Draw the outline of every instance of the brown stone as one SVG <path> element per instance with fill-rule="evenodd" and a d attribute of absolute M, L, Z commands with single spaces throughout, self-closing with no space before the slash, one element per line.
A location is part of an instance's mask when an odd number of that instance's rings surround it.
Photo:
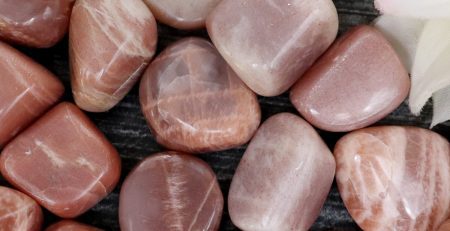
<path fill-rule="evenodd" d="M 450 220 L 446 220 L 439 228 L 438 231 L 450 231 Z"/>
<path fill-rule="evenodd" d="M 119 179 L 120 173 L 120 158 L 116 150 L 90 120 L 75 105 L 68 103 L 60 103 L 7 145 L 0 156 L 0 171 L 6 180 L 33 198 L 39 203 L 53 213 L 61 217 L 68 218 L 76 217 L 92 207 L 112 191 Z"/>
<path fill-rule="evenodd" d="M 80 223 L 70 220 L 64 220 L 50 226 L 45 229 L 45 231 L 102 231 L 102 230 L 97 228 Z"/>

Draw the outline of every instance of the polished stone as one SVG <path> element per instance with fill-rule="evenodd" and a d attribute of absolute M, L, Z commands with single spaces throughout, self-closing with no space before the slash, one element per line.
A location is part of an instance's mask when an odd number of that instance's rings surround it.
<path fill-rule="evenodd" d="M 139 79 L 155 52 L 157 40 L 157 33 L 156 22 L 152 14 L 141 0 L 123 0 L 119 1 L 103 0 L 78 0 L 73 9 L 70 26 L 69 39 L 72 90 L 76 104 L 84 110 L 94 112 L 104 112 L 115 106 L 130 90 Z"/>
<path fill-rule="evenodd" d="M 7 145 L 0 156 L 0 171 L 6 180 L 33 198 L 44 207 L 53 213 L 61 217 L 68 218 L 76 217 L 92 207 L 112 191 L 119 179 L 120 173 L 120 158 L 116 150 L 101 132 L 76 106 L 70 103 L 60 103 Z"/>
<path fill-rule="evenodd" d="M 224 200 L 216 177 L 211 168 L 202 160 L 190 155 L 186 155 L 174 152 L 165 152 L 152 155 L 141 162 L 127 177 L 124 182 L 120 193 L 119 210 L 119 218 L 121 231 L 160 230 L 198 230 L 211 231 L 218 230 L 221 218 Z"/>
<path fill-rule="evenodd" d="M 24 194 L 18 191 L 5 187 L 0 186 L 0 231 L 40 231 L 43 220 L 43 216 L 42 211 L 40 207 L 35 201 Z"/>
<path fill-rule="evenodd" d="M 54 45 L 63 38 L 67 31 L 68 27 L 71 10 L 74 0 L 0 0 L 0 38 L 17 44 L 40 48 L 49 47 Z"/>
<path fill-rule="evenodd" d="M 413 127 L 385 126 L 363 129 L 350 133 L 337 142 L 334 152 L 337 164 L 336 178 L 340 194 L 350 214 L 359 226 L 364 230 L 402 231 L 411 230 L 417 231 L 436 230 L 441 223 L 450 215 L 450 169 L 449 144 L 447 140 L 436 133 L 429 130 Z"/>
<path fill-rule="evenodd" d="M 80 223 L 70 220 L 63 220 L 48 227 L 45 231 L 102 231 L 102 230 L 97 228 Z"/>
<path fill-rule="evenodd" d="M 171 149 L 188 152 L 203 152 L 224 150 L 241 145 L 249 141 L 259 125 L 261 114 L 259 105 L 255 94 L 241 81 L 209 42 L 199 38 L 187 38 L 176 43 L 165 50 L 154 60 L 145 73 L 140 85 L 140 101 L 143 112 L 158 142 Z"/>
<path fill-rule="evenodd" d="M 324 130 L 336 132 L 349 131 L 368 126 L 383 118 L 398 107 L 408 95 L 410 84 L 408 73 L 395 51 L 381 33 L 371 26 L 358 26 L 348 32 L 334 44 L 292 88 L 290 97 L 292 102 L 303 117 L 313 125 Z"/>
<path fill-rule="evenodd" d="M 443 224 L 442 223 L 438 230 L 439 231 L 450 231 L 450 220 L 446 220 Z"/>
<path fill-rule="evenodd" d="M 229 214 L 234 224 L 244 231 L 294 230 L 308 230 L 317 218 L 330 190 L 333 181 L 335 170 L 335 162 L 331 152 L 316 131 L 306 122 L 299 117 L 288 113 L 282 113 L 271 117 L 265 122 L 261 126 L 250 143 L 241 160 L 231 183 L 228 199 Z"/>
<path fill-rule="evenodd" d="M 64 89 L 62 83 L 51 73 L 43 67 L 10 46 L 0 42 L 0 136 L 0 149 L 12 138 L 41 115 L 56 102 L 63 93 Z"/>
<path fill-rule="evenodd" d="M 338 28 L 338 21 L 336 9 L 331 0 L 249 0 L 242 1 L 230 0 L 222 0 L 207 18 L 207 30 L 213 42 L 219 51 L 242 80 L 255 92 L 264 96 L 276 96 L 286 91 L 313 63 L 328 47 L 335 39 Z"/>

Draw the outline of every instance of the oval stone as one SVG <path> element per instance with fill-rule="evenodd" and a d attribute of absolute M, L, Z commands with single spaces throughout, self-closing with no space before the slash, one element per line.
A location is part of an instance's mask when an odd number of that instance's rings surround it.
<path fill-rule="evenodd" d="M 42 211 L 40 207 L 35 201 L 24 194 L 18 191 L 5 187 L 0 186 L 0 230 L 5 231 L 40 231 L 43 220 L 43 216 Z"/>
<path fill-rule="evenodd" d="M 223 197 L 215 175 L 211 168 L 203 161 L 195 157 L 174 152 L 165 152 L 153 155 L 142 161 L 127 177 L 124 182 L 120 193 L 119 210 L 119 218 L 121 230 L 126 231 L 151 230 L 202 230 L 209 231 L 218 230 L 221 218 L 223 206 Z"/>
<path fill-rule="evenodd" d="M 64 220 L 50 226 L 45 229 L 45 231 L 102 231 L 102 230 L 97 228 L 80 223 L 70 220 Z"/>
<path fill-rule="evenodd" d="M 186 38 L 172 45 L 162 52 L 152 63 L 146 71 L 141 82 L 140 91 L 140 101 L 143 112 L 158 142 L 163 145 L 173 150 L 188 152 L 203 152 L 224 150 L 241 145 L 249 141 L 259 125 L 261 114 L 259 105 L 255 94 L 240 80 L 215 49 L 208 41 L 198 38 Z"/>
<path fill-rule="evenodd" d="M 152 14 L 142 0 L 123 0 L 119 1 L 103 0 L 77 0 L 73 9 L 70 25 L 69 42 L 72 90 L 76 104 L 84 110 L 94 112 L 104 112 L 115 106 L 131 89 L 138 80 L 150 61 L 156 49 L 157 35 L 156 22 Z"/>
<path fill-rule="evenodd" d="M 351 133 L 345 136 L 337 142 L 334 152 L 337 164 L 336 178 L 340 194 L 349 212 L 358 225 L 364 230 L 383 230 L 387 231 L 406 230 L 424 231 L 429 230 L 436 230 L 443 221 L 448 217 L 450 209 L 450 169 L 449 144 L 447 140 L 436 133 L 429 130 L 412 127 L 385 126 L 362 129 Z"/>
<path fill-rule="evenodd" d="M 4 148 L 0 156 L 0 171 L 6 180 L 33 198 L 44 207 L 56 215 L 66 218 L 73 218 L 85 212 L 110 193 L 117 183 L 120 175 L 120 158 L 116 150 L 81 110 L 71 103 L 60 103 L 18 136 Z"/>
<path fill-rule="evenodd" d="M 313 125 L 324 130 L 336 132 L 349 131 L 365 127 L 381 119 L 397 108 L 407 97 L 410 87 L 410 82 L 408 73 L 395 51 L 381 33 L 371 26 L 358 26 L 348 32 L 334 44 L 294 86 L 291 91 L 290 96 L 292 103 L 304 118 Z"/>
<path fill-rule="evenodd" d="M 293 114 L 282 113 L 271 117 L 265 122 L 261 126 L 250 143 L 241 160 L 231 183 L 228 199 L 229 214 L 234 224 L 243 230 L 253 231 L 274 230 L 308 230 L 318 216 L 330 189 L 333 181 L 335 170 L 335 162 L 331 152 L 316 131 L 306 122 Z"/>
<path fill-rule="evenodd" d="M 338 29 L 338 21 L 336 9 L 331 0 L 250 0 L 243 1 L 229 0 L 222 0 L 207 18 L 207 29 L 211 39 L 221 54 L 242 80 L 256 93 L 265 96 L 276 96 L 286 91 L 313 63 L 329 46 L 335 39 Z"/>

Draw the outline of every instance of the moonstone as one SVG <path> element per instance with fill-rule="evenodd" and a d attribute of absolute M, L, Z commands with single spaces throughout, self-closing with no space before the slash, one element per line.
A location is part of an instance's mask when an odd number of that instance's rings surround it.
<path fill-rule="evenodd" d="M 203 161 L 195 157 L 174 152 L 165 152 L 150 156 L 141 162 L 125 179 L 120 193 L 119 210 L 119 218 L 121 231 L 158 230 L 200 230 L 209 231 L 218 230 L 221 218 L 223 206 L 223 197 L 215 175 L 211 168 Z"/>
<path fill-rule="evenodd" d="M 213 42 L 219 51 L 242 80 L 255 92 L 264 96 L 276 96 L 286 91 L 313 63 L 329 46 L 335 39 L 338 28 L 338 21 L 336 9 L 331 0 L 246 0 L 242 1 L 230 0 L 222 0 L 207 18 L 207 30 Z"/>
<path fill-rule="evenodd" d="M 24 194 L 18 191 L 8 188 L 0 186 L 0 231 L 40 231 L 43 220 L 43 216 L 42 211 L 39 205 L 33 200 Z"/>
<path fill-rule="evenodd" d="M 68 27 L 71 10 L 74 0 L 0 0 L 0 38 L 18 44 L 40 48 L 50 47 L 54 45 L 63 38 L 67 31 Z"/>
<path fill-rule="evenodd" d="M 333 181 L 335 170 L 335 162 L 332 154 L 322 139 L 310 125 L 300 118 L 292 114 L 282 113 L 271 117 L 261 126 L 250 143 L 236 171 L 231 183 L 228 200 L 229 213 L 233 223 L 241 229 L 248 231 L 295 230 L 308 230 L 318 216 L 330 189 Z"/>
<path fill-rule="evenodd" d="M 116 150 L 88 118 L 74 105 L 70 103 L 60 103 L 7 145 L 0 156 L 0 171 L 6 180 L 33 198 L 39 203 L 53 213 L 61 217 L 68 218 L 76 217 L 92 207 L 112 191 L 119 179 L 120 173 L 120 158 Z"/>
<path fill-rule="evenodd" d="M 374 230 L 395 231 L 412 230 L 417 231 L 436 230 L 441 223 L 448 217 L 450 205 L 450 171 L 449 144 L 445 138 L 429 130 L 411 127 L 386 126 L 362 129 L 347 135 L 337 142 L 334 153 L 336 158 L 337 166 L 336 178 L 341 196 L 349 212 L 358 225 L 364 230 Z"/>
<path fill-rule="evenodd" d="M 64 88 L 61 82 L 51 73 L 43 67 L 10 46 L 0 42 L 0 136 L 0 149 L 4 145 L 19 132 L 41 115 L 51 106 L 55 103 L 63 93 Z"/>
<path fill-rule="evenodd" d="M 70 26 L 69 46 L 70 54 L 72 90 L 76 104 L 84 110 L 94 112 L 104 112 L 116 105 L 129 91 L 138 80 L 148 64 L 156 49 L 157 37 L 156 22 L 152 14 L 142 0 L 122 0 L 118 1 L 104 0 L 78 0 L 73 9 Z"/>
<path fill-rule="evenodd" d="M 408 73 L 395 51 L 381 33 L 371 26 L 358 26 L 348 32 L 334 44 L 292 88 L 290 96 L 292 102 L 303 117 L 314 126 L 324 130 L 336 132 L 349 131 L 365 127 L 381 119 L 397 108 L 407 96 L 410 88 L 410 82 Z"/>
<path fill-rule="evenodd" d="M 45 231 L 102 231 L 102 230 L 97 228 L 80 223 L 70 220 L 63 220 L 48 227 Z"/>
<path fill-rule="evenodd" d="M 157 20 L 172 27 L 180 29 L 197 29 L 201 28 L 205 26 L 205 21 L 207 16 L 221 0 L 163 0 L 165 1 L 157 0 L 143 0 L 148 6 L 154 14 Z"/>
<path fill-rule="evenodd" d="M 141 82 L 140 91 L 140 101 L 143 112 L 158 142 L 173 150 L 189 152 L 202 152 L 223 150 L 244 144 L 249 141 L 259 125 L 261 116 L 260 108 L 255 94 L 240 80 L 215 49 L 208 41 L 198 38 L 188 38 L 175 43 L 160 54 L 147 69 Z"/>

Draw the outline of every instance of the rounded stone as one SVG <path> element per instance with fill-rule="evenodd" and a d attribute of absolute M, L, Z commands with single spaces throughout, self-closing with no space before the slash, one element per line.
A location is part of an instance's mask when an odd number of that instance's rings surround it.
<path fill-rule="evenodd" d="M 101 231 L 103 230 L 84 224 L 80 223 L 70 220 L 65 220 L 58 222 L 46 228 L 45 231 Z"/>

